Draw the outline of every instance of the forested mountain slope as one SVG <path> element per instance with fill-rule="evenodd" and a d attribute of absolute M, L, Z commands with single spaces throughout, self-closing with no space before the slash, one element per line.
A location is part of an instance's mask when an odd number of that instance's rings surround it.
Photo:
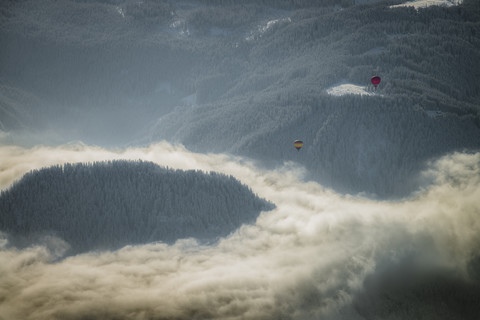
<path fill-rule="evenodd" d="M 31 126 L 28 118 L 14 117 L 2 130 L 7 131 L 19 125 L 44 128 L 61 133 L 57 139 L 79 139 L 86 142 L 106 145 L 165 140 L 181 143 L 195 151 L 227 152 L 250 157 L 270 166 L 294 160 L 308 169 L 307 179 L 314 179 L 341 192 L 364 192 L 384 197 L 406 196 L 417 185 L 415 178 L 425 161 L 452 151 L 479 150 L 480 139 L 480 2 L 473 0 L 465 0 L 460 6 L 419 8 L 391 6 L 403 1 L 250 1 L 196 1 L 60 0 L 23 0 L 2 2 L 0 66 L 4 85 L 26 93 L 37 103 L 34 108 L 20 99 L 8 101 L 9 114 L 25 115 L 24 110 L 35 109 L 39 115 Z M 340 83 L 352 83 L 370 90 L 371 96 L 350 95 L 332 96 L 327 91 Z M 370 77 L 375 74 L 381 76 L 382 82 L 376 91 L 368 87 Z M 300 153 L 291 144 L 296 139 L 302 139 L 306 144 Z"/>
<path fill-rule="evenodd" d="M 213 241 L 219 237 L 224 237 L 245 223 L 254 223 L 261 210 L 271 210 L 273 205 L 255 196 L 248 187 L 241 184 L 234 178 L 215 173 L 206 173 L 195 171 L 185 171 L 168 169 L 149 162 L 114 161 L 89 164 L 69 164 L 47 168 L 30 172 L 8 190 L 2 192 L 0 196 L 0 230 L 11 235 L 11 242 L 21 246 L 40 241 L 43 236 L 56 236 L 68 242 L 72 247 L 71 254 L 96 249 L 115 249 L 128 244 L 138 244 L 159 241 L 173 244 L 177 239 L 193 237 L 203 241 Z"/>
<path fill-rule="evenodd" d="M 393 9 L 383 4 L 360 6 L 339 11 L 320 10 L 315 12 L 298 10 L 292 13 L 289 20 L 280 21 L 257 39 L 242 44 L 245 51 L 244 66 L 248 71 L 241 74 L 220 92 L 215 90 L 227 84 L 227 71 L 220 70 L 215 82 L 212 78 L 208 84 L 196 86 L 199 105 L 167 115 L 157 125 L 154 138 L 167 138 L 177 140 L 198 151 L 211 150 L 238 153 L 276 164 L 289 160 L 297 161 L 309 169 L 309 177 L 343 192 L 366 192 L 385 197 L 406 195 L 416 187 L 416 175 L 427 160 L 452 151 L 478 150 L 480 143 L 480 48 L 478 4 L 466 2 L 463 7 L 433 7 L 417 10 L 407 7 Z M 368 86 L 369 76 L 379 73 L 383 82 L 372 97 L 354 95 L 330 97 L 325 90 L 343 81 Z M 306 145 L 300 154 L 295 151 L 291 143 L 296 139 L 302 139 Z"/>

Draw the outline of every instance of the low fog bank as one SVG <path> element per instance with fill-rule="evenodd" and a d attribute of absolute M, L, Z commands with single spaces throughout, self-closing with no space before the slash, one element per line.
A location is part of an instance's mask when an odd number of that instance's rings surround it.
<path fill-rule="evenodd" d="M 479 313 L 478 301 L 480 297 L 480 222 L 480 154 L 453 154 L 432 162 L 422 176 L 424 187 L 408 199 L 395 202 L 380 202 L 353 196 L 340 196 L 315 183 L 299 182 L 303 172 L 288 164 L 279 171 L 260 171 L 244 160 L 220 155 L 193 154 L 182 148 L 163 143 L 145 148 L 110 150 L 86 146 L 20 148 L 16 147 L 0 147 L 2 159 L 0 174 L 1 187 L 6 188 L 28 170 L 65 161 L 97 161 L 121 158 L 149 160 L 172 168 L 210 170 L 231 174 L 252 188 L 253 192 L 277 205 L 275 210 L 261 214 L 255 225 L 242 227 L 236 233 L 213 246 L 202 246 L 191 240 L 182 240 L 171 246 L 160 243 L 138 246 L 128 246 L 115 252 L 89 253 L 58 260 L 63 245 L 60 240 L 22 250 L 9 249 L 6 235 L 0 243 L 0 318 L 7 319 L 314 319 L 475 319 Z"/>

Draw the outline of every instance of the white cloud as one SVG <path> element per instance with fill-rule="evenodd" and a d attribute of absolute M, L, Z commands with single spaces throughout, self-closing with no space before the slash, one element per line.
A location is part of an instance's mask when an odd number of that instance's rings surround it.
<path fill-rule="evenodd" d="M 1 162 L 0 179 L 4 188 L 28 170 L 65 162 L 108 160 L 121 158 L 150 160 L 173 168 L 213 170 L 233 175 L 251 187 L 255 193 L 275 203 L 277 209 L 262 214 L 255 225 L 242 227 L 235 234 L 213 246 L 199 246 L 192 240 L 183 240 L 170 247 L 160 243 L 126 247 L 116 252 L 88 253 L 56 261 L 45 245 L 19 251 L 3 247 L 0 252 L 0 318 L 9 319 L 153 319 L 359 319 L 358 296 L 365 293 L 365 279 L 378 279 L 379 270 L 401 268 L 406 258 L 411 259 L 410 267 L 419 274 L 433 270 L 447 270 L 461 279 L 468 278 L 468 267 L 471 256 L 480 254 L 480 154 L 452 154 L 433 163 L 425 174 L 426 188 L 410 199 L 394 202 L 381 202 L 336 194 L 315 183 L 304 183 L 297 178 L 303 174 L 292 166 L 278 171 L 261 171 L 242 159 L 213 154 L 205 155 L 188 152 L 182 147 L 162 143 L 143 148 L 109 150 L 86 146 L 40 147 L 25 149 L 13 147 L 0 147 Z M 402 281 L 407 283 L 416 281 L 406 277 Z"/>

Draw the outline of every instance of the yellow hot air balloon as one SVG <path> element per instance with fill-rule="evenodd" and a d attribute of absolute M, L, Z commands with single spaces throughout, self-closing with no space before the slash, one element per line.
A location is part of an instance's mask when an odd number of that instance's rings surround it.
<path fill-rule="evenodd" d="M 303 141 L 299 140 L 295 140 L 294 143 L 294 147 L 298 150 L 296 151 L 300 151 L 300 150 L 303 146 L 304 142 L 303 144 Z"/>

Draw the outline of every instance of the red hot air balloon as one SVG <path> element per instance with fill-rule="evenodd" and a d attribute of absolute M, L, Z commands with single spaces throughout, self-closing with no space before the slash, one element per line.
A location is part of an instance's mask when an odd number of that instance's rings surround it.
<path fill-rule="evenodd" d="M 371 78 L 371 82 L 375 88 L 375 90 L 380 83 L 381 81 L 381 78 L 378 76 L 374 76 Z"/>

